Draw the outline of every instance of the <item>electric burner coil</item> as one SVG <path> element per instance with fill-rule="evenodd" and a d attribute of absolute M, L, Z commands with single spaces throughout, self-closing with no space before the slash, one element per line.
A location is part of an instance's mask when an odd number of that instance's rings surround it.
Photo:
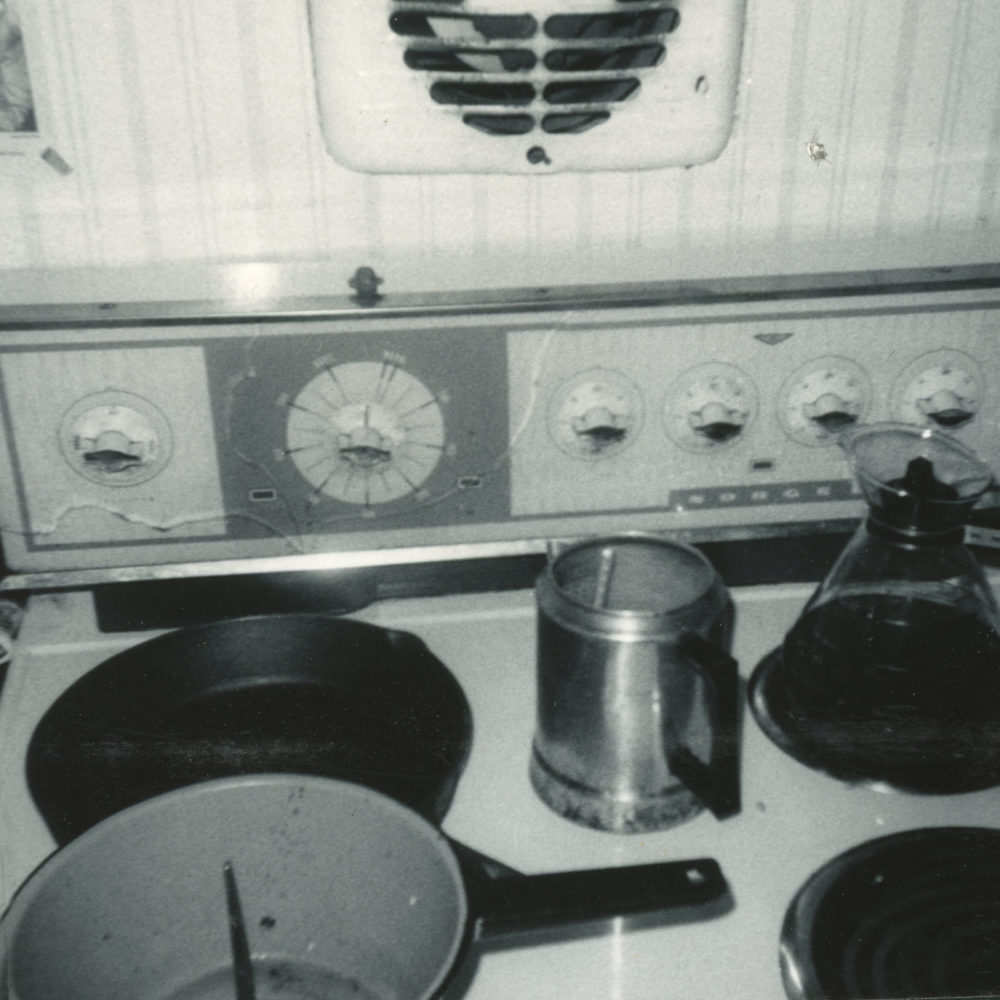
<path fill-rule="evenodd" d="M 797 893 L 786 914 L 781 938 L 780 959 L 786 993 L 791 1000 L 948 1000 L 1000 997 L 1000 830 L 970 827 L 917 829 L 870 841 L 843 853 L 812 875 Z"/>

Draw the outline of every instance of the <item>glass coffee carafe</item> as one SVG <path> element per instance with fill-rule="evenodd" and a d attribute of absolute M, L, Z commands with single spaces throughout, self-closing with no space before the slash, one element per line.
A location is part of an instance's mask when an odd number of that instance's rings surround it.
<path fill-rule="evenodd" d="M 994 483 L 992 472 L 971 450 L 943 432 L 902 424 L 877 424 L 856 427 L 841 440 L 869 509 L 868 515 L 789 632 L 766 681 L 757 684 L 755 712 L 767 732 L 800 757 L 840 777 L 927 792 L 961 791 L 1000 783 L 1000 612 L 981 566 L 964 543 L 964 528 L 972 509 Z"/>

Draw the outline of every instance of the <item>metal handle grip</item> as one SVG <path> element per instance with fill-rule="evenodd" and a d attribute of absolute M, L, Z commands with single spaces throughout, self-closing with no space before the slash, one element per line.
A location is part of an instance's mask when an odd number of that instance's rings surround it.
<path fill-rule="evenodd" d="M 718 915 L 731 901 L 728 884 L 717 862 L 711 858 L 642 865 L 536 875 L 506 874 L 480 879 L 470 898 L 476 915 L 475 926 L 477 939 L 632 915 L 661 913 L 675 920 L 699 920 Z"/>

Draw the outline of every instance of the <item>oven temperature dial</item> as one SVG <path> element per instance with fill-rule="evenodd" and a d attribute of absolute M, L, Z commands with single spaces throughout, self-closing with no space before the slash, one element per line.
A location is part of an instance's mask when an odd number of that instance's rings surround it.
<path fill-rule="evenodd" d="M 668 434 L 676 443 L 691 451 L 701 452 L 721 449 L 733 445 L 741 438 L 757 412 L 757 392 L 752 380 L 737 367 L 723 363 L 711 363 L 691 369 L 679 378 L 668 391 L 663 411 L 664 422 Z"/>
<path fill-rule="evenodd" d="M 319 363 L 320 370 L 293 399 L 282 397 L 278 403 L 287 407 L 286 448 L 282 455 L 291 457 L 300 474 L 313 488 L 313 502 L 328 496 L 345 503 L 373 507 L 413 494 L 418 499 L 427 498 L 423 486 L 447 451 L 442 408 L 446 395 L 433 393 L 423 382 L 402 368 L 402 358 L 387 354 L 382 362 Z"/>
<path fill-rule="evenodd" d="M 550 436 L 560 449 L 572 457 L 584 459 L 602 459 L 621 452 L 635 440 L 644 420 L 641 392 L 625 375 L 613 370 L 596 368 L 577 373 L 558 388 L 549 403 L 547 418 Z"/>
<path fill-rule="evenodd" d="M 864 370 L 854 362 L 845 358 L 832 356 L 814 360 L 801 368 L 786 381 L 779 396 L 779 416 L 786 432 L 794 441 L 811 446 L 824 446 L 835 442 L 839 433 L 852 426 L 864 418 L 870 406 L 872 393 L 870 380 Z"/>
<path fill-rule="evenodd" d="M 68 464 L 81 476 L 100 485 L 122 487 L 140 484 L 156 476 L 168 462 L 171 454 L 171 434 L 168 422 L 158 408 L 148 400 L 128 392 L 110 390 L 81 398 L 64 414 L 59 433 L 61 450 Z"/>
<path fill-rule="evenodd" d="M 981 374 L 982 366 L 969 355 L 953 350 L 941 350 L 928 353 L 915 360 L 901 374 L 894 391 L 894 409 L 900 420 L 951 431 L 964 427 L 973 421 L 980 410 L 984 388 Z"/>

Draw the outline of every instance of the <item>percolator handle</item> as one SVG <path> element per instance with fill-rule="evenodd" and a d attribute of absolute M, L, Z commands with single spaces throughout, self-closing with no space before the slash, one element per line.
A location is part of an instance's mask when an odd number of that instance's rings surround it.
<path fill-rule="evenodd" d="M 686 746 L 679 746 L 670 754 L 669 765 L 672 773 L 720 820 L 739 813 L 741 809 L 740 769 L 741 717 L 741 695 L 737 661 L 726 652 L 694 632 L 686 632 L 679 639 L 680 647 L 690 658 L 708 684 L 712 743 L 709 763 L 702 761 Z"/>

